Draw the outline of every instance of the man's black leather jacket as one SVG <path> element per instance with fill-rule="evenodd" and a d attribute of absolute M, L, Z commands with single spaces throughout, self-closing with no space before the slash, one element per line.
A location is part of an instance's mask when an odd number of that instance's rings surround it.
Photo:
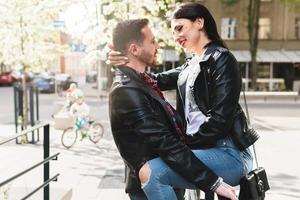
<path fill-rule="evenodd" d="M 219 178 L 197 158 L 192 152 L 188 146 L 184 144 L 182 137 L 176 133 L 175 125 L 172 122 L 172 118 L 165 103 L 153 90 L 150 86 L 145 83 L 140 75 L 130 68 L 124 66 L 118 68 L 121 72 L 116 78 L 112 86 L 109 96 L 109 110 L 112 133 L 117 147 L 124 161 L 129 167 L 128 178 L 126 184 L 126 192 L 135 192 L 141 189 L 141 185 L 138 176 L 139 170 L 146 161 L 154 158 L 159 157 L 169 166 L 179 174 L 197 186 L 204 191 L 209 191 Z"/>
<path fill-rule="evenodd" d="M 237 147 L 242 151 L 253 143 L 246 137 L 244 133 L 248 128 L 245 115 L 239 104 L 239 100 L 241 88 L 241 77 L 237 61 L 229 50 L 218 46 L 212 43 L 208 47 L 201 62 L 199 64 L 201 70 L 195 82 L 193 89 L 193 94 L 196 102 L 201 112 L 207 116 L 208 120 L 201 125 L 198 132 L 192 136 L 187 136 L 188 145 L 192 148 L 198 149 L 201 148 L 206 148 L 214 146 L 218 140 L 227 136 L 230 136 Z M 154 77 L 158 82 L 159 88 L 163 90 L 178 89 L 180 95 L 177 95 L 177 110 L 184 120 L 184 105 L 186 82 L 182 82 L 178 81 L 178 74 L 188 66 L 188 61 L 185 64 L 177 68 L 158 74 L 154 75 Z"/>

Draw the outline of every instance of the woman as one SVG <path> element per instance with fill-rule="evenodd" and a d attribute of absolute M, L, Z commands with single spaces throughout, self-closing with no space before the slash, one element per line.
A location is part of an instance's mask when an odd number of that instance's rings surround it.
<path fill-rule="evenodd" d="M 224 44 L 217 31 L 216 23 L 209 11 L 203 5 L 196 3 L 187 3 L 180 6 L 174 13 L 172 17 L 172 27 L 175 39 L 179 44 L 193 55 L 183 66 L 154 76 L 158 82 L 158 87 L 164 90 L 178 88 L 180 97 L 177 101 L 177 110 L 181 115 L 185 122 L 186 126 L 186 144 L 193 149 L 196 156 L 219 176 L 223 178 L 223 181 L 233 186 L 238 185 L 240 178 L 252 169 L 252 157 L 248 148 L 253 142 L 247 140 L 241 133 L 243 132 L 241 127 L 246 123 L 246 118 L 238 102 L 241 88 L 241 79 L 237 61 Z M 173 171 L 166 165 L 162 165 L 162 160 L 158 158 L 149 161 L 144 165 L 140 171 L 140 179 L 143 184 L 143 189 L 149 199 L 176 199 L 173 189 L 169 185 L 179 188 L 185 188 L 196 189 L 193 184 L 189 183 Z M 118 58 L 114 57 L 116 55 L 113 51 L 109 56 L 113 64 L 118 63 Z M 220 184 L 221 180 L 215 184 Z M 220 188 L 216 186 L 216 191 Z"/>

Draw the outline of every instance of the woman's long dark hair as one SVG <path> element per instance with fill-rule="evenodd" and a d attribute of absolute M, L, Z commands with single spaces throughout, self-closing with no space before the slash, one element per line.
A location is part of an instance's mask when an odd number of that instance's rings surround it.
<path fill-rule="evenodd" d="M 183 18 L 188 19 L 192 21 L 194 21 L 198 18 L 203 18 L 204 20 L 204 28 L 206 33 L 208 37 L 211 41 L 211 43 L 215 43 L 225 48 L 227 48 L 227 47 L 217 31 L 217 28 L 216 23 L 213 17 L 209 11 L 206 7 L 198 3 L 186 3 L 181 5 L 178 9 L 174 11 L 172 18 L 175 19 L 179 19 Z M 208 46 L 209 44 L 205 45 Z"/>

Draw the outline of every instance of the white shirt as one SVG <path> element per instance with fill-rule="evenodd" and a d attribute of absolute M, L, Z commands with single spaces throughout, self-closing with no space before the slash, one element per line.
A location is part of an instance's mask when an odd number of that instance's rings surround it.
<path fill-rule="evenodd" d="M 194 55 L 192 59 L 189 62 L 188 67 L 182 72 L 184 73 L 188 73 L 186 74 L 187 78 L 186 83 L 185 105 L 185 115 L 187 123 L 186 132 L 187 135 L 192 135 L 198 132 L 199 129 L 202 124 L 208 119 L 199 109 L 196 103 L 195 104 L 194 91 L 193 93 L 192 89 L 194 86 L 196 79 L 201 71 L 199 63 L 200 63 L 203 58 L 205 51 L 204 51 L 201 56 L 197 55 Z"/>

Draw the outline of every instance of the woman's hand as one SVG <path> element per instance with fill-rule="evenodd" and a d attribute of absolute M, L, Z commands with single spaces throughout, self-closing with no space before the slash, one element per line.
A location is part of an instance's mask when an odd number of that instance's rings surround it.
<path fill-rule="evenodd" d="M 231 200 L 238 200 L 238 198 L 236 194 L 235 193 L 235 189 L 229 185 L 223 182 L 222 182 L 219 187 L 216 188 L 215 193 L 216 193 L 221 196 L 225 197 Z"/>
<path fill-rule="evenodd" d="M 113 64 L 111 65 L 119 66 L 127 64 L 129 62 L 128 57 L 122 55 L 121 52 L 116 51 L 114 50 L 112 45 L 110 44 L 108 44 L 108 46 L 111 50 L 110 52 L 109 50 L 108 57 L 108 64 Z"/>

